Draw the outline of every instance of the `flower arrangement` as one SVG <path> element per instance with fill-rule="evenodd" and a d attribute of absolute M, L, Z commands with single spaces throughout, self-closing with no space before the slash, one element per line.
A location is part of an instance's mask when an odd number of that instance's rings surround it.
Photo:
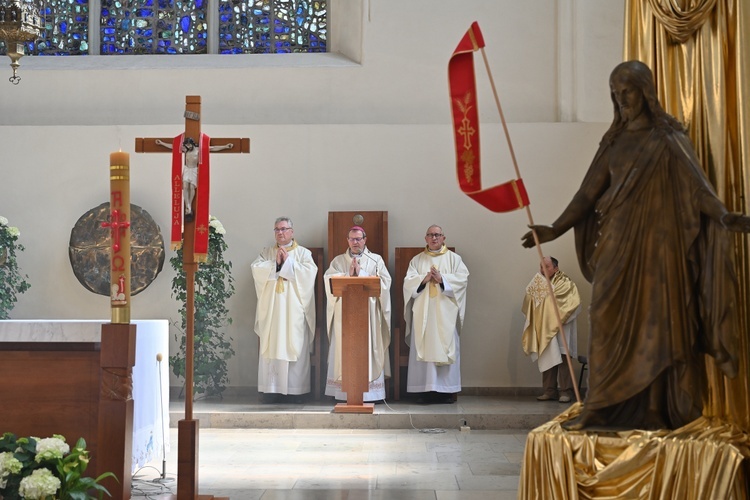
<path fill-rule="evenodd" d="M 209 216 L 209 229 L 208 256 L 206 264 L 201 265 L 195 274 L 194 356 L 194 392 L 203 396 L 197 397 L 221 396 L 228 383 L 228 371 L 227 362 L 235 353 L 231 343 L 232 337 L 227 337 L 223 329 L 233 322 L 225 302 L 235 293 L 234 280 L 231 274 L 232 262 L 224 259 L 224 253 L 228 248 L 224 237 L 226 230 L 217 218 Z M 182 305 L 179 311 L 181 318 L 181 325 L 173 324 L 179 332 L 175 335 L 175 339 L 180 341 L 180 349 L 178 353 L 170 357 L 169 363 L 175 376 L 184 378 L 186 373 L 186 343 L 185 332 L 187 319 L 186 312 L 186 276 L 183 266 L 182 250 L 178 250 L 175 255 L 170 259 L 170 263 L 176 274 L 172 281 L 172 297 L 178 300 Z"/>
<path fill-rule="evenodd" d="M 0 440 L 0 498 L 7 500 L 25 499 L 30 500 L 84 500 L 102 498 L 104 494 L 111 495 L 99 482 L 108 477 L 116 477 L 110 472 L 103 473 L 95 479 L 83 476 L 89 461 L 89 455 L 84 438 L 79 439 L 72 451 L 63 436 L 55 435 L 50 438 L 41 439 L 33 437 L 17 438 L 13 433 L 5 433 Z M 99 495 L 94 497 L 93 492 Z"/>
<path fill-rule="evenodd" d="M 8 219 L 4 217 L 0 216 L 0 320 L 9 318 L 9 313 L 13 308 L 17 300 L 17 295 L 25 292 L 31 286 L 26 280 L 29 276 L 21 274 L 17 262 L 16 251 L 24 251 L 24 246 L 17 242 L 20 235 L 20 230 L 16 227 L 9 226 Z"/>

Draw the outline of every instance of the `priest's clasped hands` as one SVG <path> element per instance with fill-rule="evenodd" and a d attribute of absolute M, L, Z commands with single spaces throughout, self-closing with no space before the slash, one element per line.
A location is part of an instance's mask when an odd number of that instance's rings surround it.
<path fill-rule="evenodd" d="M 349 275 L 352 276 L 359 276 L 360 271 L 360 267 L 359 260 L 355 257 L 356 258 L 352 258 L 352 259 L 349 270 Z"/>
<path fill-rule="evenodd" d="M 422 280 L 422 284 L 426 284 L 430 281 L 434 281 L 438 285 L 442 284 L 443 280 L 441 274 L 435 266 L 431 266 L 430 271 L 424 276 L 426 277 Z"/>
<path fill-rule="evenodd" d="M 276 258 L 276 262 L 277 266 L 282 266 L 286 260 L 288 256 L 288 253 L 285 247 L 280 247 L 277 249 Z"/>

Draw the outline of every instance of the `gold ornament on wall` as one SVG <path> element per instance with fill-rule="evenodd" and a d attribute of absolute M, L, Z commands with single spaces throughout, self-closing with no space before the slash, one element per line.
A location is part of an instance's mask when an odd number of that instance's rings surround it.
<path fill-rule="evenodd" d="M 41 15 L 45 7 L 41 0 L 0 0 L 0 40 L 5 44 L 6 54 L 11 60 L 11 67 L 14 73 L 9 79 L 10 83 L 17 84 L 21 81 L 17 73 L 20 64 L 19 60 L 24 54 L 24 44 L 40 37 L 44 26 Z"/>

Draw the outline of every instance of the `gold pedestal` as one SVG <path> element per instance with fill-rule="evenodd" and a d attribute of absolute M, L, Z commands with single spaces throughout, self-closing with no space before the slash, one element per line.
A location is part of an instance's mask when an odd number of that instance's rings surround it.
<path fill-rule="evenodd" d="M 585 431 L 566 431 L 560 424 L 579 415 L 583 405 L 577 403 L 553 420 L 528 433 L 522 466 L 518 499 L 624 498 L 645 499 L 748 499 L 747 461 L 750 457 L 750 436 L 734 425 L 715 419 L 702 417 L 679 429 L 651 431 L 633 430 L 599 432 Z"/>

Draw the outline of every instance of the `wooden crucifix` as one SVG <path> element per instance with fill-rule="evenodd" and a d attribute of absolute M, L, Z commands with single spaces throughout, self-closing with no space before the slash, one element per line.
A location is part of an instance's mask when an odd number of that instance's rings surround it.
<path fill-rule="evenodd" d="M 195 286 L 195 275 L 200 261 L 204 261 L 207 250 L 209 173 L 208 160 L 210 152 L 229 153 L 249 153 L 250 143 L 248 138 L 209 138 L 201 134 L 201 96 L 186 96 L 185 119 L 185 133 L 175 138 L 135 138 L 135 153 L 173 153 L 173 166 L 171 180 L 172 201 L 171 238 L 173 249 L 182 246 L 183 256 L 183 266 L 186 276 L 186 361 L 185 384 L 186 390 L 185 419 L 178 422 L 178 499 L 198 499 L 198 421 L 193 419 L 193 409 Z"/>

